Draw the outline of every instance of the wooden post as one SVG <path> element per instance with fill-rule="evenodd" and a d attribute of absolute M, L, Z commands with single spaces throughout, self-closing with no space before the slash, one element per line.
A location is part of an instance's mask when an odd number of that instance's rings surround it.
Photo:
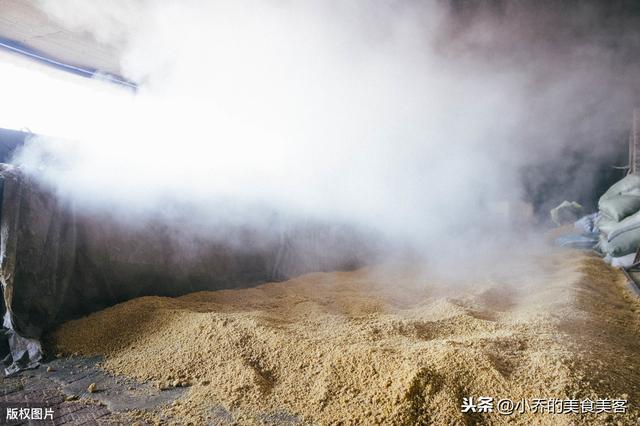
<path fill-rule="evenodd" d="M 636 174 L 640 173 L 640 157 L 639 153 L 640 149 L 640 108 L 634 108 L 633 112 L 632 121 L 632 125 L 630 134 L 629 147 L 629 174 Z"/>

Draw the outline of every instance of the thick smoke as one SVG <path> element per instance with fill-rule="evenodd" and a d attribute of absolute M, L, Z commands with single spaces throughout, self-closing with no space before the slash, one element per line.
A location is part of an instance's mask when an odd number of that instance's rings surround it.
<path fill-rule="evenodd" d="M 580 198 L 593 189 L 599 165 L 624 150 L 625 132 L 634 98 L 635 64 L 620 60 L 626 53 L 612 50 L 608 39 L 582 37 L 577 30 L 589 26 L 599 9 L 579 6 L 565 11 L 549 3 L 538 8 L 518 2 L 486 2 L 484 7 L 463 2 L 327 1 L 109 1 L 98 11 L 94 3 L 70 0 L 40 0 L 42 10 L 71 29 L 89 32 L 96 40 L 120 49 L 123 76 L 140 84 L 135 96 L 125 96 L 110 110 L 100 109 L 100 117 L 72 142 L 31 143 L 18 159 L 34 167 L 44 158 L 55 158 L 59 167 L 42 172 L 46 179 L 81 208 L 119 212 L 123 215 L 156 213 L 175 202 L 187 202 L 203 217 L 263 227 L 262 212 L 351 224 L 380 232 L 385 236 L 431 253 L 441 253 L 449 247 L 474 247 L 515 230 L 521 234 L 531 218 L 532 194 L 544 187 L 550 198 L 534 201 L 545 206 L 563 198 Z M 576 174 L 566 167 L 580 151 L 589 159 Z M 568 175 L 565 188 L 554 188 L 549 174 Z"/>

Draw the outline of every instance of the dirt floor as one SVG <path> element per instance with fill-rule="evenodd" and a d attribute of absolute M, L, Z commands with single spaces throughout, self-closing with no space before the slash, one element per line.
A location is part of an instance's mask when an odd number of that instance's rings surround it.
<path fill-rule="evenodd" d="M 623 275 L 586 252 L 556 250 L 547 248 L 486 268 L 462 268 L 449 278 L 435 277 L 411 267 L 369 268 L 351 272 L 309 274 L 283 283 L 272 283 L 249 289 L 194 293 L 176 299 L 144 296 L 63 325 L 51 337 L 51 343 L 61 352 L 105 356 L 102 366 L 110 372 L 153 383 L 160 389 L 188 387 L 181 397 L 159 409 L 139 412 L 141 420 L 153 423 L 236 424 L 640 424 L 637 402 L 640 395 L 640 320 L 637 297 L 627 289 Z M 482 396 L 489 398 L 463 412 L 463 400 L 477 404 Z"/>

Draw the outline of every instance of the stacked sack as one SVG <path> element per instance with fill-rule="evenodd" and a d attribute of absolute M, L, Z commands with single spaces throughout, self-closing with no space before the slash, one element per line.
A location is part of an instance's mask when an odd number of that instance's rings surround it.
<path fill-rule="evenodd" d="M 640 175 L 628 175 L 610 187 L 600 198 L 598 203 L 599 213 L 596 224 L 600 234 L 598 247 L 606 255 L 615 258 L 632 254 L 640 247 Z"/>

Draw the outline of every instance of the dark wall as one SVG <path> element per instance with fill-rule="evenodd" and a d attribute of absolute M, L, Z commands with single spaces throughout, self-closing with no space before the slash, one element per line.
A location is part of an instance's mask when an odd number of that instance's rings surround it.
<path fill-rule="evenodd" d="M 524 197 L 534 206 L 534 214 L 542 222 L 549 220 L 549 211 L 565 200 L 576 201 L 582 205 L 587 213 L 596 211 L 599 197 L 614 183 L 626 175 L 626 169 L 620 169 L 628 164 L 628 142 L 626 137 L 613 138 L 612 142 L 617 148 L 612 150 L 608 157 L 594 156 L 592 152 L 567 149 L 562 152 L 560 158 L 551 159 L 547 162 L 540 162 L 523 168 L 521 176 L 525 191 Z"/>
<path fill-rule="evenodd" d="M 628 164 L 628 140 L 633 108 L 640 106 L 640 0 L 440 0 L 450 9 L 451 23 L 442 41 L 442 54 L 472 57 L 474 63 L 481 64 L 489 58 L 491 68 L 526 76 L 530 80 L 528 120 L 530 124 L 522 129 L 521 139 L 510 142 L 519 146 L 526 159 L 520 174 L 525 195 L 533 205 L 539 219 L 547 219 L 549 210 L 565 199 L 578 201 L 589 211 L 595 210 L 599 196 L 614 182 L 624 176 L 624 171 L 613 167 Z"/>

